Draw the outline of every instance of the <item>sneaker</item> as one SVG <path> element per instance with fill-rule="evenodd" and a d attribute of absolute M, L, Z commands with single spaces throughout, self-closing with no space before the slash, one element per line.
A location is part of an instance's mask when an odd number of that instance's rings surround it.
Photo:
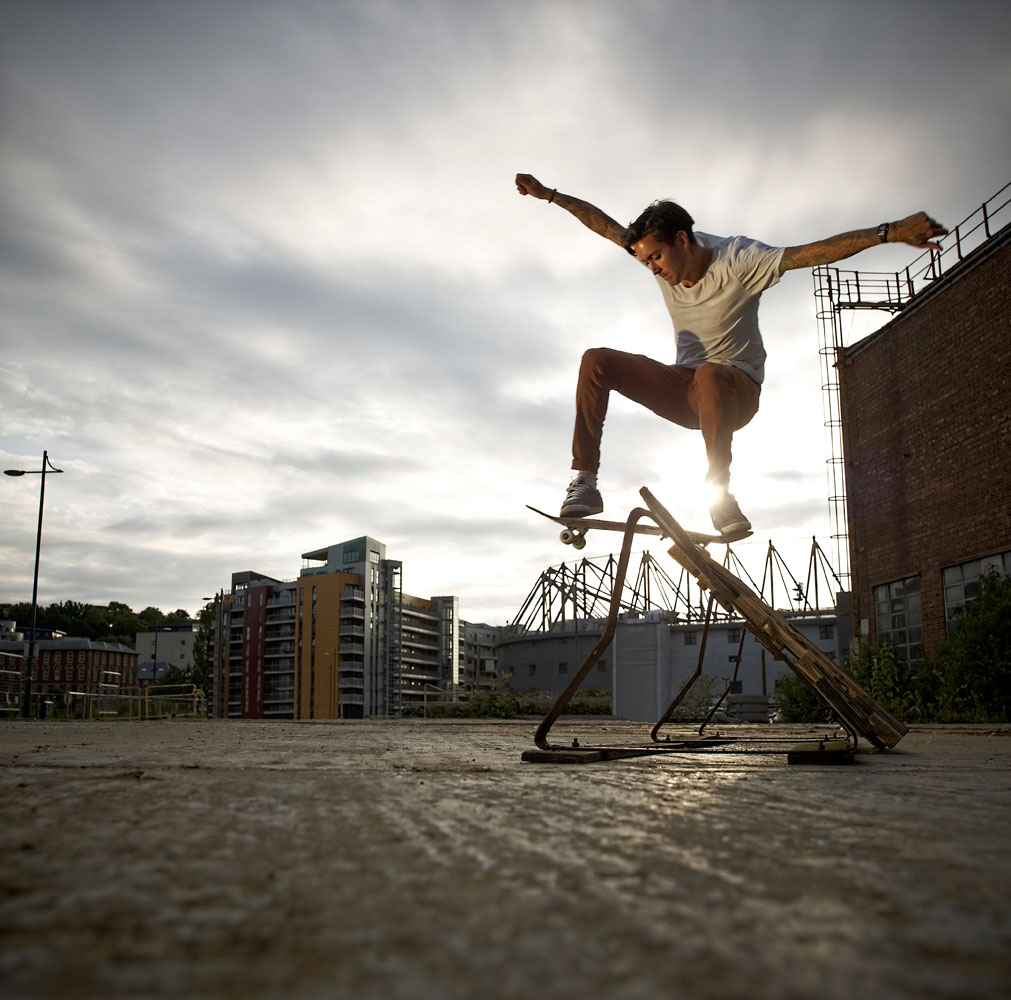
<path fill-rule="evenodd" d="M 584 517 L 602 512 L 603 508 L 602 497 L 596 488 L 585 483 L 581 478 L 577 477 L 569 484 L 563 504 L 560 511 L 560 517 Z"/>
<path fill-rule="evenodd" d="M 750 522 L 743 514 L 733 494 L 725 493 L 709 508 L 712 522 L 716 530 L 722 534 L 733 534 L 744 531 L 750 531 L 752 526 Z"/>

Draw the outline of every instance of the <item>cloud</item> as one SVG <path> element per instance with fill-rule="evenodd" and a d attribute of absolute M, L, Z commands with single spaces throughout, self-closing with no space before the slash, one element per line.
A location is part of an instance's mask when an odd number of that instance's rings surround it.
<path fill-rule="evenodd" d="M 599 344 L 673 358 L 670 324 L 648 275 L 561 210 L 516 194 L 511 177 L 523 169 L 626 220 L 659 195 L 683 198 L 703 227 L 790 244 L 925 206 L 951 223 L 1006 181 L 1011 64 L 1003 47 L 1009 14 L 974 0 L 955 11 L 937 2 L 848 5 L 569 0 L 461 5 L 447 0 L 316 3 L 310 0 L 160 4 L 39 0 L 8 3 L 0 62 L 0 257 L 5 359 L 0 438 L 9 465 L 36 465 L 44 448 L 67 470 L 48 493 L 42 597 L 194 608 L 241 567 L 294 577 L 300 552 L 369 532 L 403 560 L 410 593 L 459 593 L 465 615 L 504 621 L 545 566 L 570 554 L 523 504 L 553 507 L 567 482 L 575 373 L 582 350 Z M 736 444 L 735 485 L 756 525 L 803 546 L 827 529 L 818 344 L 808 275 L 790 275 L 762 301 L 770 357 L 761 413 Z M 705 465 L 699 437 L 616 399 L 607 421 L 602 476 L 609 513 L 634 506 L 645 483 L 692 528 L 707 522 L 695 493 Z M 4 487 L 0 553 L 9 567 L 0 600 L 22 600 L 30 581 L 38 494 L 12 480 Z M 881 247 L 868 267 L 902 266 L 902 249 Z"/>

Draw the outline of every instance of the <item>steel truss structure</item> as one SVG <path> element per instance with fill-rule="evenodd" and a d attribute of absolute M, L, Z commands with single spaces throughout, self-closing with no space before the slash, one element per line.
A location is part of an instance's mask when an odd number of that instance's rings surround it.
<path fill-rule="evenodd" d="M 618 576 L 618 557 L 611 555 L 552 566 L 542 572 L 507 630 L 507 636 L 564 629 L 578 621 L 605 619 L 609 613 Z M 841 582 L 814 536 L 804 584 L 795 578 L 771 541 L 768 547 L 761 584 L 756 583 L 729 544 L 725 547 L 722 565 L 744 579 L 774 608 L 778 602 L 789 611 L 809 611 L 834 607 L 836 595 L 842 588 Z M 704 590 L 684 567 L 673 577 L 649 551 L 642 551 L 635 575 L 623 574 L 620 580 L 620 614 L 644 615 L 651 611 L 662 611 L 678 623 L 700 623 L 706 621 L 708 608 Z M 709 619 L 728 620 L 733 617 L 730 612 L 717 610 L 709 614 Z"/>

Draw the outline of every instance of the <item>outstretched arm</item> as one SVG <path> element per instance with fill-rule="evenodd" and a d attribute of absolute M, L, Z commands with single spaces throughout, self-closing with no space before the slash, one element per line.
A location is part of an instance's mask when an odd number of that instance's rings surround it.
<path fill-rule="evenodd" d="M 784 252 L 780 265 L 780 271 L 829 264 L 846 258 L 884 241 L 909 244 L 914 247 L 940 251 L 940 246 L 933 240 L 946 234 L 947 230 L 924 212 L 920 212 L 893 223 L 889 223 L 884 231 L 884 239 L 879 235 L 883 227 L 856 230 L 804 245 L 787 248 Z"/>
<path fill-rule="evenodd" d="M 602 211 L 589 203 L 546 187 L 530 174 L 516 174 L 516 185 L 520 195 L 528 195 L 558 205 L 567 211 L 594 232 L 621 246 L 626 227 L 621 225 Z"/>

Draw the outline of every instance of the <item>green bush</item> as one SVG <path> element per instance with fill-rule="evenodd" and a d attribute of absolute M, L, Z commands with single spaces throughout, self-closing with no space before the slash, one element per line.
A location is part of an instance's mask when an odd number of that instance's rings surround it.
<path fill-rule="evenodd" d="M 988 723 L 1011 721 L 1011 579 L 993 574 L 980 580 L 980 594 L 958 611 L 951 633 L 930 662 L 908 665 L 888 646 L 856 643 L 841 667 L 885 708 L 903 722 Z M 793 673 L 778 680 L 775 694 L 781 722 L 821 722 L 832 715 L 809 686 Z"/>
<path fill-rule="evenodd" d="M 818 723 L 830 721 L 832 717 L 831 711 L 809 685 L 791 671 L 776 681 L 774 696 L 777 712 L 777 721 L 787 723 Z"/>
<path fill-rule="evenodd" d="M 982 723 L 1011 721 L 1011 578 L 991 574 L 981 579 L 979 596 L 959 610 L 949 637 L 935 658 L 932 681 L 935 687 L 934 716 L 938 722 L 973 722 Z"/>

